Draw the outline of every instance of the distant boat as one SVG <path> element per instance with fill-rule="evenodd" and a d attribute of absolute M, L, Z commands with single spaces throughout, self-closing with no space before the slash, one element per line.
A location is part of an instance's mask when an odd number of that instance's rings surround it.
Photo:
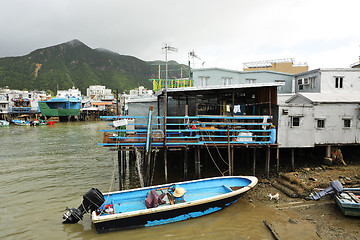
<path fill-rule="evenodd" d="M 360 188 L 343 188 L 345 189 L 341 192 L 335 195 L 335 201 L 345 216 L 353 216 L 360 217 Z"/>
<path fill-rule="evenodd" d="M 38 104 L 42 115 L 48 117 L 61 117 L 76 116 L 80 116 L 81 100 L 80 98 L 71 97 L 69 98 L 52 98 L 51 100 L 43 101 L 39 101 Z"/>
<path fill-rule="evenodd" d="M 9 122 L 5 120 L 0 120 L 0 127 L 9 126 Z"/>
<path fill-rule="evenodd" d="M 250 176 L 227 176 L 225 177 L 220 177 L 196 180 L 148 187 L 102 194 L 99 190 L 93 188 L 86 193 L 83 197 L 83 202 L 78 209 L 73 208 L 68 210 L 63 217 L 66 220 L 62 223 L 75 223 L 82 219 L 85 212 L 92 212 L 91 217 L 97 232 L 100 233 L 140 227 L 147 227 L 166 224 L 176 222 L 206 215 L 220 210 L 238 200 L 242 194 L 253 188 L 257 183 L 257 178 Z"/>
<path fill-rule="evenodd" d="M 14 125 L 23 126 L 30 126 L 30 122 L 25 120 L 15 119 L 11 121 L 13 122 L 12 123 L 16 124 Z"/>

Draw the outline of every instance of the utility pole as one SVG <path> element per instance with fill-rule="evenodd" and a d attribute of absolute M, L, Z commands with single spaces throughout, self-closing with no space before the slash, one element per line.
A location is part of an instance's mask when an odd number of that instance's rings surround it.
<path fill-rule="evenodd" d="M 167 112 L 167 96 L 168 78 L 168 63 L 167 56 L 169 51 L 172 52 L 176 52 L 177 50 L 177 48 L 173 47 L 168 44 L 164 44 L 166 45 L 161 49 L 164 49 L 165 51 L 166 72 L 165 86 L 164 93 L 164 105 L 163 103 L 164 109 L 164 159 L 165 173 L 164 171 L 165 179 L 166 184 L 167 182 L 167 155 L 166 138 L 167 134 L 166 132 L 166 128 L 167 118 L 166 120 Z"/>

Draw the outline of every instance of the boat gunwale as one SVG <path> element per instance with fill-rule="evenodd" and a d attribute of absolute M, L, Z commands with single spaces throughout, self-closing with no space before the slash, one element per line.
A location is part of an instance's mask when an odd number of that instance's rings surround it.
<path fill-rule="evenodd" d="M 340 204 L 342 208 L 355 209 L 359 209 L 360 211 L 360 203 L 354 202 L 346 202 L 341 198 L 337 195 L 335 195 L 335 200 L 339 206 Z M 360 191 L 360 188 L 345 188 L 344 187 L 343 192 L 352 191 Z"/>
<path fill-rule="evenodd" d="M 129 212 L 119 213 L 109 215 L 101 216 L 97 216 L 95 211 L 92 212 L 91 217 L 94 224 L 101 222 L 109 221 L 117 219 L 129 218 L 135 216 L 151 214 L 160 212 L 164 212 L 172 210 L 190 207 L 208 203 L 233 197 L 233 196 L 240 195 L 245 192 L 253 188 L 257 184 L 258 180 L 255 176 L 225 176 L 221 177 L 217 177 L 201 179 L 172 183 L 173 184 L 178 184 L 180 185 L 186 183 L 199 182 L 213 180 L 224 179 L 229 178 L 246 179 L 251 181 L 248 185 L 236 190 L 219 195 L 214 196 L 202 199 L 170 205 L 162 206 L 154 208 L 143 209 Z M 171 185 L 172 184 L 164 184 L 142 188 L 131 189 L 122 191 L 118 191 L 106 193 L 103 195 L 109 195 L 119 193 L 130 192 L 142 190 L 158 188 Z"/>

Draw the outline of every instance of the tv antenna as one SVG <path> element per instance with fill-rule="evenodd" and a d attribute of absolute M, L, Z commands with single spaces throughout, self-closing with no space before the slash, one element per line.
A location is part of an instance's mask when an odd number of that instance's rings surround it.
<path fill-rule="evenodd" d="M 195 68 L 195 58 L 199 59 L 201 62 L 201 57 L 200 59 L 194 51 L 193 49 L 192 52 L 191 50 L 188 54 L 189 58 L 189 62 L 191 57 L 192 58 L 193 64 L 193 68 Z M 205 63 L 204 61 L 203 64 Z"/>
<path fill-rule="evenodd" d="M 168 52 L 177 52 L 178 50 L 178 49 L 172 46 L 171 46 L 167 43 L 165 43 L 164 47 L 161 49 L 165 50 L 165 55 L 166 71 L 166 76 L 165 87 L 167 90 L 168 71 L 168 62 L 167 58 Z"/>

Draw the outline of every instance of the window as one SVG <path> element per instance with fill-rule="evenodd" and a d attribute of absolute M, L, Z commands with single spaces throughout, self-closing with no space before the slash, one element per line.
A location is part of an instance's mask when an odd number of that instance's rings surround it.
<path fill-rule="evenodd" d="M 318 119 L 317 122 L 317 128 L 325 128 L 325 120 L 323 119 Z"/>
<path fill-rule="evenodd" d="M 277 87 L 278 91 L 283 91 L 284 90 L 285 81 L 283 80 L 275 80 L 276 83 L 283 83 L 284 85 L 279 86 Z"/>
<path fill-rule="evenodd" d="M 310 88 L 313 89 L 316 87 L 315 83 L 315 79 L 317 78 L 314 77 L 310 77 L 309 80 Z"/>
<path fill-rule="evenodd" d="M 231 82 L 232 78 L 223 78 L 223 85 L 231 85 Z"/>
<path fill-rule="evenodd" d="M 335 88 L 343 88 L 343 77 L 335 77 Z"/>
<path fill-rule="evenodd" d="M 200 86 L 207 86 L 208 85 L 208 81 L 209 77 L 200 77 Z"/>
<path fill-rule="evenodd" d="M 246 79 L 246 83 L 249 84 L 254 84 L 256 80 L 257 79 Z"/>
<path fill-rule="evenodd" d="M 343 119 L 344 123 L 344 128 L 350 128 L 351 126 L 351 119 Z"/>
<path fill-rule="evenodd" d="M 296 127 L 300 126 L 300 117 L 292 117 L 292 127 Z"/>

